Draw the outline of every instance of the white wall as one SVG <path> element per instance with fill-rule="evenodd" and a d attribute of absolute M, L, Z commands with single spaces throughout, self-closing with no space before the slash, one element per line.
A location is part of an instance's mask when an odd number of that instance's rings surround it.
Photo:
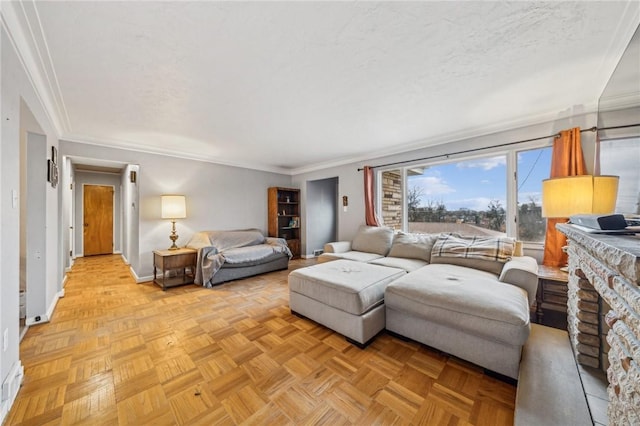
<path fill-rule="evenodd" d="M 19 308 L 20 198 L 14 206 L 11 195 L 14 190 L 19 196 L 20 180 L 20 123 L 21 99 L 28 106 L 47 139 L 47 151 L 53 145 L 57 145 L 56 134 L 33 89 L 3 26 L 0 36 L 1 63 L 0 68 L 1 85 L 0 116 L 1 120 L 0 173 L 0 254 L 0 339 L 6 329 L 8 333 L 8 350 L 2 352 L 0 360 L 0 379 L 4 382 L 10 371 L 20 365 L 19 354 Z M 52 311 L 61 289 L 62 276 L 59 259 L 58 216 L 58 191 L 48 185 L 46 191 L 46 209 L 48 213 L 46 220 L 46 231 L 42 237 L 45 242 L 46 252 L 45 281 L 39 284 L 37 289 L 44 297 L 47 311 L 42 313 L 43 319 Z M 0 420 L 5 415 L 12 402 L 13 394 L 9 400 L 0 403 Z"/>
<path fill-rule="evenodd" d="M 60 208 L 61 237 L 62 241 L 61 252 L 61 264 L 65 271 L 71 268 L 73 261 L 71 253 L 75 248 L 71 241 L 70 235 L 73 234 L 70 228 L 75 225 L 73 219 L 74 216 L 72 210 L 73 205 L 72 200 L 74 193 L 72 186 L 74 179 L 74 172 L 71 166 L 71 161 L 68 157 L 62 156 L 59 152 L 60 160 L 60 191 L 61 195 Z"/>
<path fill-rule="evenodd" d="M 74 176 L 75 194 L 75 205 L 74 203 L 75 216 L 74 229 L 76 230 L 74 243 L 75 247 L 75 256 L 82 256 L 84 251 L 83 248 L 83 224 L 84 220 L 83 216 L 84 200 L 84 185 L 101 185 L 114 187 L 113 232 L 113 249 L 114 253 L 119 253 L 122 249 L 121 239 L 122 233 L 122 220 L 121 190 L 122 176 L 119 174 L 101 173 L 81 171 L 76 171 Z"/>
<path fill-rule="evenodd" d="M 139 219 L 138 210 L 138 186 L 137 175 L 139 170 L 139 166 L 130 164 L 125 167 L 121 176 L 123 220 L 122 245 L 122 256 L 125 262 L 129 264 L 134 263 L 139 264 L 138 247 L 138 223 Z M 131 178 L 131 172 L 136 172 L 136 181 L 132 183 Z"/>
<path fill-rule="evenodd" d="M 26 172 L 28 163 L 27 148 L 27 133 L 44 134 L 44 132 L 26 104 L 21 99 L 20 104 L 20 169 Z M 26 215 L 27 211 L 27 197 L 20 197 L 20 289 L 26 288 L 26 281 L 27 231 L 27 219 Z M 20 173 L 20 194 L 27 194 L 27 172 Z M 30 157 L 34 164 L 37 160 L 34 158 Z"/>
<path fill-rule="evenodd" d="M 47 157 L 47 142 L 45 136 L 28 132 L 26 139 L 27 156 L 26 173 L 21 173 L 26 175 L 26 191 L 21 191 L 22 198 L 25 202 L 25 215 L 21 214 L 21 223 L 25 220 L 25 250 L 26 304 L 27 323 L 33 323 L 35 318 L 46 312 L 47 304 L 46 293 L 41 291 L 42 285 L 46 280 L 46 268 L 48 254 L 46 248 L 46 238 L 43 238 L 47 220 L 46 199 L 46 191 L 50 185 L 47 179 L 46 161 Z"/>
<path fill-rule="evenodd" d="M 194 232 L 205 230 L 218 230 L 252 228 L 259 228 L 267 235 L 267 188 L 271 186 L 291 186 L 291 176 L 252 170 L 135 151 L 117 149 L 66 141 L 61 141 L 60 154 L 88 158 L 94 158 L 138 165 L 136 188 L 139 196 L 139 206 L 132 207 L 132 214 L 139 214 L 139 221 L 132 220 L 132 226 L 138 222 L 138 249 L 126 255 L 133 271 L 139 279 L 148 279 L 152 274 L 152 250 L 165 249 L 171 245 L 169 238 L 171 222 L 160 219 L 160 195 L 169 193 L 186 195 L 187 218 L 177 220 L 178 245 L 185 245 Z"/>

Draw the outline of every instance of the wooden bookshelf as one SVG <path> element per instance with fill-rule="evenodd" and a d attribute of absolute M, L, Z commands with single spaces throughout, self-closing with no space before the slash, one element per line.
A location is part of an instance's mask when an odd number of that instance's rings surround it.
<path fill-rule="evenodd" d="M 271 237 L 276 237 L 285 239 L 294 257 L 300 257 L 300 240 L 301 236 L 300 207 L 300 190 L 294 188 L 270 187 L 268 190 L 268 235 Z"/>

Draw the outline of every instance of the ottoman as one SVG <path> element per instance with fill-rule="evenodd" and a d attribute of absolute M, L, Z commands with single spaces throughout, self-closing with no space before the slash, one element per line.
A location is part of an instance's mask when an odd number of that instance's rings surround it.
<path fill-rule="evenodd" d="M 384 293 L 388 284 L 406 274 L 405 270 L 347 260 L 337 260 L 296 270 L 290 273 L 288 278 L 290 299 L 290 306 L 292 313 L 309 318 L 347 337 L 348 341 L 362 347 L 366 346 L 385 326 Z"/>

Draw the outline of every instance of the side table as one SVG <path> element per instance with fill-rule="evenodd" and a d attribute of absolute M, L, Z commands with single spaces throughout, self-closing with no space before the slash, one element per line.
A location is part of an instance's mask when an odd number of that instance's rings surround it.
<path fill-rule="evenodd" d="M 164 290 L 171 287 L 193 283 L 194 281 L 197 256 L 197 251 L 193 249 L 183 248 L 175 250 L 157 250 L 153 251 L 154 259 L 154 277 L 153 282 L 159 285 Z M 170 271 L 176 271 L 176 276 L 168 276 Z M 160 277 L 157 277 L 157 270 L 159 269 L 161 273 Z"/>
<path fill-rule="evenodd" d="M 538 286 L 536 298 L 536 323 L 560 329 L 567 330 L 567 293 L 568 273 L 562 270 L 558 267 L 553 267 L 542 265 L 538 265 Z"/>

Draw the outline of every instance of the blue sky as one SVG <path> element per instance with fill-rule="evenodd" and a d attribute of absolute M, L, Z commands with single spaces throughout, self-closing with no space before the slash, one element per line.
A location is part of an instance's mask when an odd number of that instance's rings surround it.
<path fill-rule="evenodd" d="M 456 210 L 460 208 L 466 208 L 474 210 L 486 210 L 489 203 L 493 200 L 499 200 L 502 206 L 506 207 L 506 156 L 497 156 L 470 160 L 462 162 L 442 164 L 428 167 L 421 176 L 408 176 L 408 188 L 418 186 L 422 188 L 423 195 L 420 203 L 423 207 L 428 201 L 443 202 L 448 210 Z M 549 169 L 551 153 L 551 148 L 539 150 L 525 151 L 518 153 L 519 197 L 519 202 L 528 202 L 531 196 L 540 204 L 541 194 L 541 181 L 549 177 Z"/>

